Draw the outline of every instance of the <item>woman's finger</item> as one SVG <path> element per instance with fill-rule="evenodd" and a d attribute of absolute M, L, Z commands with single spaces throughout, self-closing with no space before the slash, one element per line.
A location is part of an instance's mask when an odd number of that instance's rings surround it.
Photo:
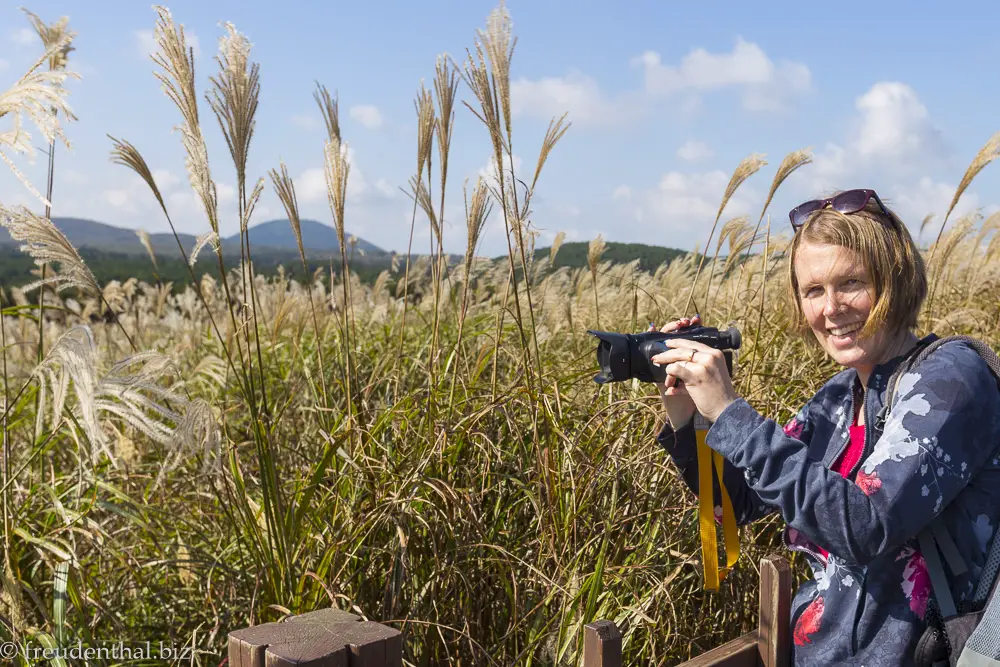
<path fill-rule="evenodd" d="M 687 327 L 693 325 L 697 325 L 701 324 L 700 315 L 696 314 L 695 316 L 688 318 L 682 318 L 668 323 L 663 326 L 660 331 L 664 333 L 669 333 L 681 328 Z"/>

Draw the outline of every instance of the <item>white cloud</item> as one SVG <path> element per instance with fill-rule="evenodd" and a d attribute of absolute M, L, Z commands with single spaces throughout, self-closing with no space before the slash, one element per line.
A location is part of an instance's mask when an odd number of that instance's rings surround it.
<path fill-rule="evenodd" d="M 367 128 L 372 129 L 377 129 L 381 127 L 383 123 L 383 118 L 379 109 L 373 105 L 355 105 L 350 108 L 349 113 L 351 117 L 359 122 Z"/>
<path fill-rule="evenodd" d="M 613 191 L 612 195 L 612 199 L 617 200 L 626 200 L 630 199 L 632 193 L 631 188 L 625 185 L 620 185 Z"/>
<path fill-rule="evenodd" d="M 40 46 L 40 41 L 36 32 L 30 28 L 26 27 L 21 28 L 11 32 L 10 37 L 11 42 L 18 45 L 29 45 L 38 40 Z"/>
<path fill-rule="evenodd" d="M 616 99 L 607 99 L 596 80 L 578 71 L 574 71 L 563 77 L 547 77 L 535 80 L 521 78 L 511 83 L 511 105 L 514 116 L 522 114 L 548 119 L 568 113 L 568 120 L 576 123 L 602 125 L 628 122 L 642 112 L 642 102 L 636 94 L 628 94 Z"/>
<path fill-rule="evenodd" d="M 157 169 L 152 172 L 154 181 L 159 189 L 163 192 L 170 190 L 175 186 L 180 183 L 180 178 L 170 171 L 165 169 Z"/>
<path fill-rule="evenodd" d="M 141 58 L 146 59 L 158 52 L 159 47 L 154 37 L 153 30 L 137 30 L 133 32 L 139 54 Z M 185 29 L 184 35 L 187 46 L 193 49 L 194 55 L 196 59 L 201 55 L 200 47 L 200 43 L 197 35 Z"/>
<path fill-rule="evenodd" d="M 723 195 L 731 176 L 719 169 L 708 172 L 692 173 L 672 171 L 663 175 L 656 186 L 633 197 L 631 210 L 637 221 L 646 223 L 658 232 L 668 232 L 672 238 L 661 240 L 662 244 L 677 247 L 691 247 L 696 243 L 704 240 L 715 219 Z M 750 212 L 752 203 L 758 199 L 756 191 L 749 185 L 743 184 L 729 201 L 723 213 L 723 219 Z"/>
<path fill-rule="evenodd" d="M 631 64 L 642 69 L 644 81 L 641 89 L 630 91 L 612 97 L 603 92 L 597 80 L 575 69 L 564 76 L 553 76 L 533 80 L 522 78 L 511 83 L 512 113 L 548 118 L 568 112 L 570 120 L 577 123 L 598 125 L 627 124 L 646 114 L 654 101 L 667 98 L 677 98 L 681 115 L 689 117 L 694 115 L 700 107 L 702 93 L 725 88 L 741 88 L 743 93 L 743 107 L 750 111 L 776 111 L 787 107 L 793 96 L 809 90 L 811 86 L 811 73 L 805 64 L 786 61 L 773 62 L 758 45 L 739 38 L 730 53 L 713 54 L 700 47 L 688 53 L 678 65 L 664 64 L 659 53 L 649 50 L 631 59 Z"/>
<path fill-rule="evenodd" d="M 944 215 L 956 191 L 957 183 L 953 184 L 938 181 L 926 176 L 915 183 L 908 185 L 900 185 L 890 190 L 888 197 L 884 198 L 886 205 L 893 209 L 908 226 L 912 234 L 916 237 L 921 223 L 926 215 L 933 213 L 935 216 L 924 232 L 921 240 L 927 242 L 933 241 Z M 955 209 L 949 218 L 949 227 L 963 216 L 974 212 L 983 205 L 977 194 L 966 192 L 958 202 Z"/>
<path fill-rule="evenodd" d="M 131 199 L 130 192 L 125 189 L 108 189 L 103 192 L 103 197 L 106 202 L 115 208 L 127 211 L 134 211 L 134 204 Z"/>
<path fill-rule="evenodd" d="M 752 111 L 769 111 L 784 108 L 793 94 L 809 91 L 811 84 L 811 73 L 805 64 L 786 61 L 773 62 L 757 44 L 738 38 L 733 50 L 728 53 L 713 54 L 702 48 L 695 49 L 684 56 L 678 65 L 663 64 L 661 55 L 654 51 L 646 51 L 632 60 L 633 64 L 643 69 L 645 91 L 652 96 L 669 97 L 685 93 L 689 95 L 733 87 L 743 88 L 743 108 Z"/>
<path fill-rule="evenodd" d="M 857 99 L 855 105 L 861 117 L 861 123 L 855 143 L 860 156 L 893 160 L 897 162 L 943 157 L 944 148 L 940 132 L 932 125 L 927 110 L 911 87 L 901 82 L 881 82 L 875 84 L 867 93 Z"/>
<path fill-rule="evenodd" d="M 354 148 L 346 147 L 347 161 L 350 166 L 347 184 L 347 205 L 377 199 L 392 199 L 395 194 L 395 190 L 385 179 L 379 179 L 374 185 L 370 184 L 364 174 L 358 166 Z M 309 168 L 302 172 L 295 182 L 296 193 L 301 202 L 314 203 L 327 200 L 327 188 L 325 179 L 324 168 Z"/>
<path fill-rule="evenodd" d="M 950 152 L 941 132 L 933 122 L 926 108 L 913 88 L 903 82 L 877 82 L 855 100 L 856 114 L 848 125 L 849 129 L 840 142 L 828 142 L 814 157 L 814 161 L 791 176 L 785 188 L 793 188 L 803 199 L 828 195 L 837 190 L 864 187 L 876 188 L 885 203 L 897 213 L 916 237 L 924 216 L 934 213 L 933 232 L 926 229 L 922 241 L 931 242 L 958 186 L 950 182 L 956 168 L 963 169 L 965 165 L 955 165 L 950 160 Z M 978 194 L 970 190 L 963 194 L 949 220 L 949 224 L 985 205 Z"/>
<path fill-rule="evenodd" d="M 224 183 L 216 183 L 217 199 L 218 203 L 222 205 L 236 201 L 236 188 Z"/>
<path fill-rule="evenodd" d="M 478 175 L 482 177 L 487 185 L 494 191 L 499 191 L 499 185 L 496 173 L 496 162 L 495 157 L 491 156 L 488 162 L 478 170 Z M 515 176 L 521 175 L 523 161 L 519 155 L 514 154 L 512 159 L 505 155 L 505 181 L 510 184 L 511 170 Z"/>
<path fill-rule="evenodd" d="M 681 159 L 690 162 L 696 162 L 709 159 L 715 155 L 712 149 L 704 143 L 696 140 L 689 140 L 679 147 L 676 154 Z"/>

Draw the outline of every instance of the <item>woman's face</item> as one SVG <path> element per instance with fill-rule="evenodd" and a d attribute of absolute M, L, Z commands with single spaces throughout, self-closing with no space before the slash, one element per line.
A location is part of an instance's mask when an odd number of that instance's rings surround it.
<path fill-rule="evenodd" d="M 875 364 L 880 362 L 879 354 L 884 345 L 881 332 L 872 338 L 862 339 L 859 334 L 872 309 L 874 297 L 874 287 L 859 254 L 852 250 L 841 246 L 803 242 L 797 250 L 794 268 L 798 284 L 798 295 L 805 318 L 823 349 L 839 364 L 859 370 L 866 377 Z"/>

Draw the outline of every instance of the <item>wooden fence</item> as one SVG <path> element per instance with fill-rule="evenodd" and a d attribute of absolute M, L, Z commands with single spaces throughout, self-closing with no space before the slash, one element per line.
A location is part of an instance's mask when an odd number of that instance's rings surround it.
<path fill-rule="evenodd" d="M 228 637 L 228 667 L 402 667 L 402 639 L 400 631 L 374 622 L 363 621 L 356 615 L 334 609 L 325 609 L 293 617 L 281 622 L 267 623 L 231 632 Z M 761 560 L 760 575 L 759 623 L 758 629 L 684 663 L 679 667 L 788 667 L 790 660 L 790 626 L 791 576 L 789 564 L 784 558 L 773 556 Z M 612 621 L 600 620 L 584 626 L 583 667 L 622 667 L 622 638 L 619 630 Z"/>

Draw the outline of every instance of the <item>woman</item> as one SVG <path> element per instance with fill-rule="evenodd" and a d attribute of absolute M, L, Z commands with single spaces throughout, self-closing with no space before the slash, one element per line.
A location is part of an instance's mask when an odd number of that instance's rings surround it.
<path fill-rule="evenodd" d="M 804 553 L 815 577 L 799 587 L 792 604 L 793 655 L 795 665 L 914 665 L 914 647 L 927 627 L 932 586 L 915 536 L 940 514 L 969 569 L 961 576 L 947 575 L 955 601 L 961 605 L 978 581 L 1000 514 L 1000 393 L 988 366 L 970 346 L 960 342 L 947 342 L 901 379 L 882 436 L 874 443 L 865 431 L 885 402 L 887 380 L 908 351 L 938 338 L 932 334 L 919 341 L 913 330 L 928 287 L 923 262 L 904 224 L 869 190 L 854 190 L 800 205 L 790 213 L 795 234 L 790 248 L 789 287 L 797 326 L 845 369 L 832 377 L 784 427 L 762 416 L 733 390 L 721 352 L 694 341 L 674 338 L 652 362 L 666 366 L 667 381 L 659 386 L 668 421 L 657 438 L 681 470 L 686 483 L 697 493 L 696 442 L 691 418 L 696 410 L 712 422 L 706 443 L 726 458 L 723 478 L 740 524 L 778 510 L 787 524 L 784 537 L 787 547 Z M 697 316 L 664 325 L 664 332 L 701 322 Z"/>

